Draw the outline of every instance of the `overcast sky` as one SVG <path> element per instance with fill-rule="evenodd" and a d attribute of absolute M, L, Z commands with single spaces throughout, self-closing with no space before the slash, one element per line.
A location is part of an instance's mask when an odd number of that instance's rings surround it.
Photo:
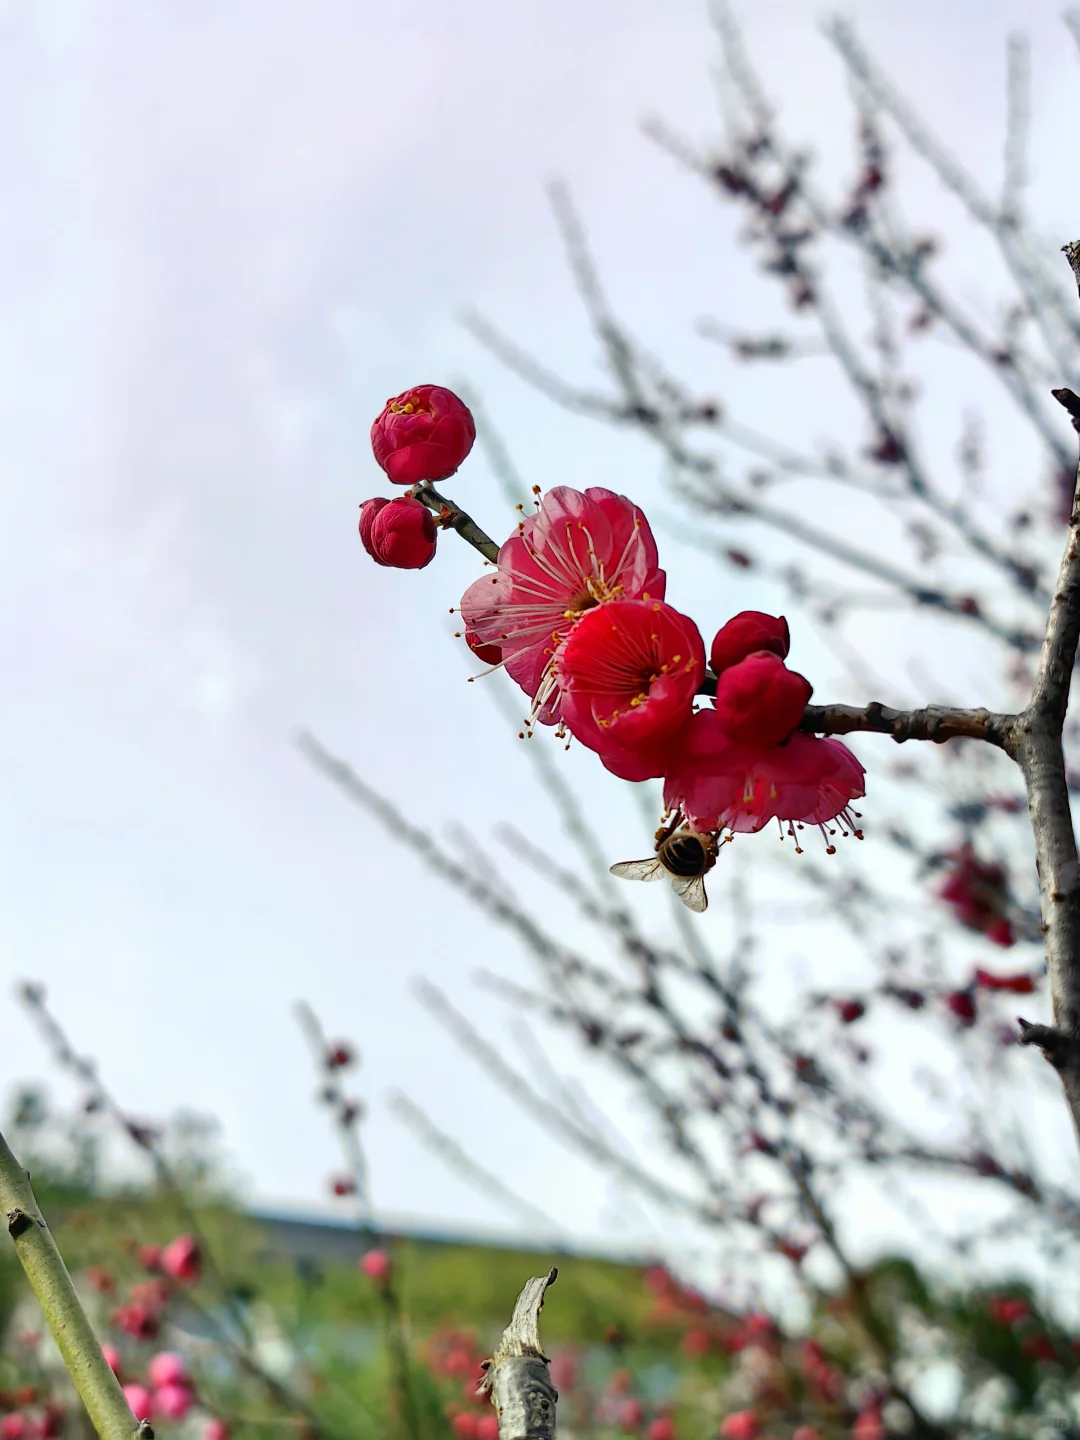
<path fill-rule="evenodd" d="M 156 1116 L 184 1106 L 217 1114 L 232 1161 L 263 1203 L 321 1204 L 336 1161 L 290 1006 L 301 995 L 366 1055 L 357 1083 L 373 1107 L 368 1133 L 378 1205 L 450 1225 L 486 1225 L 507 1217 L 442 1169 L 385 1110 L 385 1093 L 401 1087 L 513 1182 L 577 1235 L 640 1238 L 636 1217 L 590 1169 L 529 1132 L 413 999 L 413 976 L 435 979 L 490 1028 L 504 1013 L 469 982 L 478 965 L 527 974 L 512 943 L 484 926 L 309 769 L 289 741 L 303 724 L 375 781 L 412 818 L 439 830 L 457 817 L 483 837 L 507 818 L 558 844 L 516 740 L 468 674 L 447 612 L 478 569 L 471 551 L 450 543 L 421 575 L 375 569 L 356 540 L 357 503 L 384 488 L 366 434 L 386 397 L 419 380 L 475 385 L 529 485 L 605 483 L 647 504 L 659 494 L 657 458 L 641 445 L 555 411 L 477 348 L 458 318 L 474 306 L 578 380 L 594 377 L 594 351 L 571 288 L 543 188 L 556 175 L 571 184 L 612 294 L 639 336 L 728 397 L 745 381 L 691 334 L 699 314 L 753 320 L 729 214 L 640 134 L 649 113 L 702 140 L 718 132 L 710 69 L 717 55 L 703 0 L 545 0 L 544 4 L 430 0 L 0 0 L 0 474 L 6 519 L 0 534 L 3 797 L 0 806 L 0 1083 L 50 1075 L 46 1056 L 11 995 L 16 977 L 43 979 L 56 1011 L 134 1112 Z M 1052 6 L 1013 0 L 864 0 L 846 7 L 870 45 L 979 175 L 992 178 L 1000 161 L 1005 35 L 1023 23 L 1034 40 L 1036 193 L 1040 223 L 1058 240 L 1074 229 L 1076 53 Z M 817 29 L 821 6 L 801 0 L 758 0 L 742 7 L 749 41 L 793 132 L 826 143 L 848 112 L 841 72 Z M 611 819 L 613 859 L 641 851 L 642 827 L 594 766 L 566 761 Z M 480 455 L 454 481 L 454 492 L 499 534 L 512 520 Z M 702 565 L 663 539 L 673 602 L 692 610 Z M 767 598 L 713 578 L 715 617 Z"/>

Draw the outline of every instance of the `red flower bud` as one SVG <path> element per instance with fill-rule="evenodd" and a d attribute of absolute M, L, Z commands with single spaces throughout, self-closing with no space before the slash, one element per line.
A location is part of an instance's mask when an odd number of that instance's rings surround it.
<path fill-rule="evenodd" d="M 711 669 L 718 675 L 724 670 L 758 651 L 770 651 L 784 659 L 790 650 L 790 635 L 786 619 L 754 611 L 743 611 L 731 618 L 717 633 L 712 643 L 710 658 Z"/>
<path fill-rule="evenodd" d="M 354 1194 L 357 1187 L 354 1179 L 346 1175 L 334 1177 L 331 1183 L 331 1187 L 334 1195 L 338 1197 L 342 1197 Z"/>
<path fill-rule="evenodd" d="M 147 1366 L 147 1376 L 149 1383 L 155 1390 L 170 1386 L 183 1386 L 189 1384 L 189 1377 L 185 1361 L 177 1352 L 163 1351 L 152 1357 Z"/>
<path fill-rule="evenodd" d="M 808 1247 L 782 1238 L 775 1241 L 775 1248 L 777 1252 L 797 1265 L 801 1263 L 808 1252 Z"/>
<path fill-rule="evenodd" d="M 875 1405 L 862 1411 L 857 1417 L 851 1429 L 852 1440 L 885 1440 L 886 1433 L 880 1408 Z"/>
<path fill-rule="evenodd" d="M 1044 1362 L 1053 1361 L 1058 1358 L 1057 1349 L 1049 1336 L 1044 1334 L 1026 1337 L 1021 1343 L 1021 1348 L 1024 1353 L 1035 1360 Z"/>
<path fill-rule="evenodd" d="M 674 1287 L 674 1282 L 668 1270 L 663 1265 L 654 1265 L 647 1268 L 644 1273 L 644 1283 L 646 1287 L 653 1295 L 658 1297 L 670 1294 Z"/>
<path fill-rule="evenodd" d="M 366 550 L 378 564 L 394 568 L 423 569 L 435 555 L 437 531 L 432 513 L 420 502 L 410 496 L 389 500 L 377 497 L 362 503 L 359 525 L 360 536 Z"/>
<path fill-rule="evenodd" d="M 201 1275 L 201 1254 L 197 1243 L 191 1235 L 180 1235 L 170 1242 L 161 1252 L 160 1264 L 163 1271 L 174 1279 L 182 1283 L 196 1283 Z"/>
<path fill-rule="evenodd" d="M 804 677 L 788 669 L 775 653 L 757 652 L 725 669 L 718 678 L 715 708 L 721 729 L 733 741 L 766 747 L 776 745 L 787 739 L 799 723 L 813 688 Z"/>
<path fill-rule="evenodd" d="M 707 1354 L 710 1348 L 711 1342 L 709 1333 L 703 1329 L 693 1328 L 686 1331 L 683 1338 L 682 1345 L 683 1352 L 688 1358 L 695 1359 L 700 1358 Z"/>
<path fill-rule="evenodd" d="M 916 1010 L 921 1009 L 925 1002 L 925 998 L 921 991 L 909 989 L 900 989 L 895 992 L 896 998 L 912 1010 Z"/>
<path fill-rule="evenodd" d="M 325 1059 L 326 1068 L 331 1069 L 346 1067 L 353 1062 L 354 1056 L 352 1049 L 346 1042 L 340 1042 L 328 1048 Z"/>
<path fill-rule="evenodd" d="M 988 924 L 984 932 L 987 938 L 993 943 L 1005 948 L 1011 947 L 1015 942 L 1015 936 L 1011 922 L 1007 917 L 999 917 Z"/>
<path fill-rule="evenodd" d="M 385 1281 L 389 1278 L 392 1267 L 391 1257 L 386 1251 L 375 1249 L 367 1252 L 360 1258 L 359 1267 L 367 1277 L 380 1282 Z"/>
<path fill-rule="evenodd" d="M 631 1432 L 640 1429 L 643 1421 L 642 1406 L 639 1400 L 631 1398 L 621 1402 L 618 1408 L 618 1423 L 624 1431 Z"/>
<path fill-rule="evenodd" d="M 951 992 L 945 997 L 946 1005 L 955 1018 L 965 1027 L 973 1026 L 977 1017 L 977 1010 L 974 998 L 971 993 L 965 990 Z"/>
<path fill-rule="evenodd" d="M 131 1384 L 124 1387 L 124 1395 L 131 1410 L 137 1420 L 151 1420 L 153 1413 L 153 1402 L 151 1394 L 147 1388 L 138 1384 Z"/>
<path fill-rule="evenodd" d="M 419 385 L 390 400 L 372 426 L 371 441 L 375 460 L 394 484 L 410 486 L 425 480 L 437 481 L 449 477 L 469 454 L 475 439 L 475 426 L 470 411 L 452 391 L 435 385 Z"/>
<path fill-rule="evenodd" d="M 865 1006 L 858 1000 L 849 1000 L 842 1002 L 835 1002 L 838 1015 L 843 1025 L 852 1024 L 861 1018 L 865 1013 Z"/>
<path fill-rule="evenodd" d="M 1023 1299 L 1004 1297 L 996 1297 L 989 1302 L 989 1311 L 992 1319 L 997 1323 L 1003 1325 L 1012 1325 L 1030 1315 L 1030 1307 Z"/>
<path fill-rule="evenodd" d="M 184 1419 L 192 1406 L 194 1397 L 186 1386 L 177 1384 L 167 1384 L 155 1389 L 152 1398 L 153 1410 L 163 1418 L 173 1421 L 179 1421 Z"/>
<path fill-rule="evenodd" d="M 139 1263 L 146 1271 L 156 1272 L 160 1269 L 161 1249 L 155 1245 L 147 1244 L 139 1247 L 138 1254 Z"/>
<path fill-rule="evenodd" d="M 676 1440 L 675 1422 L 668 1416 L 658 1418 L 651 1422 L 646 1433 L 647 1440 Z"/>
<path fill-rule="evenodd" d="M 755 1411 L 747 1410 L 733 1413 L 727 1416 L 721 1424 L 720 1433 L 724 1440 L 756 1440 L 761 1425 Z"/>
<path fill-rule="evenodd" d="M 37 1440 L 53 1440 L 62 1435 L 67 1411 L 67 1407 L 60 1401 L 47 1401 L 44 1406 L 43 1414 L 38 1419 L 36 1430 Z"/>
<path fill-rule="evenodd" d="M 153 1339 L 157 1334 L 160 1327 L 159 1317 L 145 1306 L 136 1303 L 120 1306 L 111 1316 L 111 1323 L 136 1339 L 143 1340 Z"/>

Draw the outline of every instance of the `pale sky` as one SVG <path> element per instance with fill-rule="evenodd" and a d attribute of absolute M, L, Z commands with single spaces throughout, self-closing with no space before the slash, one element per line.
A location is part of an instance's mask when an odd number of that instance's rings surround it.
<path fill-rule="evenodd" d="M 43 979 L 55 1010 L 133 1111 L 153 1117 L 185 1106 L 218 1115 L 229 1155 L 261 1203 L 324 1204 L 326 1175 L 338 1166 L 290 1007 L 301 996 L 366 1055 L 357 1086 L 373 1106 L 367 1133 L 378 1206 L 456 1227 L 506 1223 L 505 1215 L 444 1170 L 386 1111 L 384 1095 L 400 1087 L 577 1236 L 641 1240 L 636 1218 L 600 1176 L 529 1130 L 415 1002 L 410 983 L 420 974 L 447 988 L 483 1028 L 508 1035 L 504 1010 L 469 982 L 479 964 L 531 979 L 518 949 L 427 876 L 300 760 L 288 737 L 304 725 L 434 831 L 459 818 L 484 840 L 506 818 L 553 846 L 561 844 L 516 741 L 468 674 L 447 611 L 479 569 L 474 554 L 450 542 L 419 576 L 374 568 L 355 536 L 358 502 L 386 488 L 368 450 L 367 429 L 387 396 L 421 380 L 474 385 L 529 484 L 606 484 L 649 506 L 660 494 L 658 458 L 640 443 L 559 413 L 483 353 L 458 322 L 474 306 L 575 379 L 595 377 L 595 353 L 570 285 L 543 187 L 555 175 L 571 184 L 612 296 L 636 333 L 677 367 L 732 397 L 751 382 L 692 334 L 700 314 L 754 321 L 732 216 L 640 134 L 640 119 L 656 114 L 700 141 L 719 131 L 709 70 L 717 55 L 703 0 L 550 0 L 534 3 L 336 0 L 0 0 L 0 381 L 4 709 L 0 713 L 4 776 L 0 823 L 0 1086 L 47 1075 L 59 1101 L 71 1099 L 11 996 L 15 978 Z M 1036 215 L 1054 244 L 1073 236 L 1077 55 L 1052 6 L 1013 0 L 865 0 L 845 7 L 868 43 L 977 173 L 991 180 L 1000 161 L 1005 35 L 1022 24 L 1034 37 Z M 741 6 L 749 43 L 793 133 L 824 142 L 847 120 L 846 85 L 818 29 L 819 3 L 761 0 Z M 673 603 L 692 610 L 706 580 L 715 617 L 774 599 L 735 585 L 661 537 Z M 565 762 L 610 827 L 613 860 L 640 852 L 644 833 L 633 806 L 580 754 Z M 479 454 L 454 481 L 453 493 L 499 536 L 512 518 Z M 963 285 L 976 300 L 991 281 L 954 255 Z M 580 1070 L 603 1104 L 612 1089 L 595 1067 Z"/>

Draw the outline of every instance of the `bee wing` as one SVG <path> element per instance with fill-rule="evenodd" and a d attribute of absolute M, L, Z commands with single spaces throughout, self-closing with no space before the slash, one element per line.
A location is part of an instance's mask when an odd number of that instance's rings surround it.
<path fill-rule="evenodd" d="M 654 881 L 662 879 L 668 873 L 658 859 L 653 856 L 646 859 L 621 862 L 609 866 L 609 873 L 619 878 L 642 881 Z"/>
<path fill-rule="evenodd" d="M 703 876 L 684 877 L 672 877 L 672 886 L 675 893 L 686 907 L 700 914 L 706 910 L 708 902 Z"/>

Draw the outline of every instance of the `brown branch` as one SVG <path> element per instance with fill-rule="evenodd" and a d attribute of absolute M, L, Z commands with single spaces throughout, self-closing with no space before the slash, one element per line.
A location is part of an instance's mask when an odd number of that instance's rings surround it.
<path fill-rule="evenodd" d="M 430 481 L 423 481 L 406 493 L 418 499 L 438 516 L 444 529 L 453 529 L 491 563 L 498 563 L 500 546 L 481 529 L 468 513 L 437 491 Z"/>
<path fill-rule="evenodd" d="M 511 1320 L 491 1361 L 487 1362 L 480 1390 L 490 1393 L 499 1420 L 499 1440 L 556 1440 L 556 1404 L 558 1396 L 550 1375 L 549 1362 L 540 1349 L 538 1318 L 548 1288 L 555 1283 L 558 1272 L 554 1266 L 545 1277 L 531 1277 L 518 1297 Z"/>
<path fill-rule="evenodd" d="M 1080 1136 L 1080 865 L 1065 769 L 1062 736 L 1080 635 L 1080 497 L 1074 494 L 1068 537 L 1051 606 L 1038 669 L 1029 704 L 1019 721 L 1014 754 L 1024 776 L 1035 843 L 1053 1026 L 1022 1024 L 1020 1042 L 1037 1045 L 1059 1074 L 1078 1140 Z M 1053 392 L 1078 424 L 1080 401 L 1069 389 Z M 1064 247 L 1080 288 L 1080 241 Z"/>
<path fill-rule="evenodd" d="M 1016 721 L 1016 716 L 981 709 L 965 709 L 935 705 L 908 711 L 897 710 L 874 701 L 861 708 L 845 705 L 808 706 L 799 727 L 803 732 L 830 735 L 846 734 L 861 731 L 888 734 L 899 743 L 909 740 L 924 740 L 940 743 L 960 737 L 979 739 L 1006 749 Z"/>

